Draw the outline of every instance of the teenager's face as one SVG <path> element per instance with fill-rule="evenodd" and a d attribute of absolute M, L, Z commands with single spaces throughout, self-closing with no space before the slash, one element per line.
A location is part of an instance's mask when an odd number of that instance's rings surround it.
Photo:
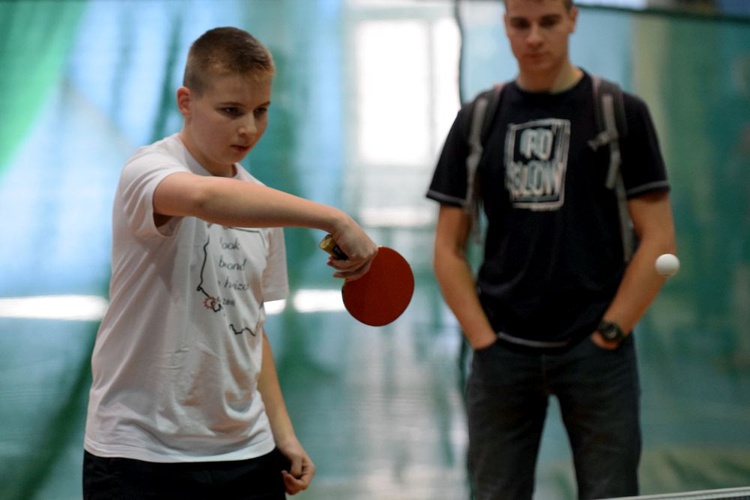
<path fill-rule="evenodd" d="M 242 160 L 258 141 L 266 130 L 268 118 L 268 108 L 270 104 L 272 83 L 270 78 L 258 82 L 246 76 L 236 75 L 213 76 L 207 89 L 200 95 L 184 87 L 178 90 L 178 106 L 184 118 L 184 126 L 180 136 L 191 154 L 213 175 L 230 177 L 234 175 L 234 164 Z"/>
<path fill-rule="evenodd" d="M 568 62 L 568 52 L 569 38 L 575 29 L 577 10 L 574 6 L 569 10 L 565 9 L 564 0 L 506 0 L 506 10 L 504 18 L 506 31 L 514 55 L 518 61 L 519 69 L 522 74 L 553 74 Z"/>

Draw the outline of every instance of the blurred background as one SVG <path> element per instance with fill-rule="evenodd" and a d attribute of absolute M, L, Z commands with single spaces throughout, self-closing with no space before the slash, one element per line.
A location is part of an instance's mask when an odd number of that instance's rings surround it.
<path fill-rule="evenodd" d="M 442 301 L 430 269 L 435 205 L 423 198 L 444 137 L 461 103 L 495 82 L 514 77 L 516 65 L 505 42 L 500 1 L 402 0 L 0 0 L 0 499 L 79 499 L 83 431 L 90 378 L 89 358 L 99 318 L 107 304 L 111 203 L 120 168 L 136 148 L 179 130 L 181 120 L 174 103 L 188 47 L 195 38 L 214 26 L 231 25 L 249 30 L 272 49 L 278 68 L 268 133 L 244 164 L 266 184 L 347 210 L 369 229 L 376 240 L 402 251 L 414 267 L 417 286 L 413 304 L 399 320 L 383 329 L 362 326 L 342 311 L 339 289 L 317 244 L 324 234 L 298 229 L 287 230 L 292 297 L 275 305 L 268 327 L 288 405 L 299 436 L 319 468 L 316 480 L 298 499 L 467 499 L 465 469 L 466 434 L 460 387 L 460 333 Z M 668 282 L 637 330 L 643 390 L 644 451 L 641 472 L 643 494 L 750 486 L 750 52 L 750 3 L 746 0 L 584 0 L 572 44 L 573 61 L 590 72 L 614 79 L 649 102 L 670 174 L 682 271 Z M 567 440 L 553 405 L 542 444 L 536 499 L 576 498 Z"/>

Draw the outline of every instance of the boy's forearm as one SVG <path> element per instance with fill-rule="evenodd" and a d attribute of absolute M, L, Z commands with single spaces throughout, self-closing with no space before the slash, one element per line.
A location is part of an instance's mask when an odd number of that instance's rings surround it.
<path fill-rule="evenodd" d="M 476 283 L 469 264 L 464 257 L 450 250 L 444 249 L 437 249 L 435 256 L 435 275 L 440 286 L 444 300 L 457 319 L 469 343 L 476 349 L 486 347 L 496 341 L 496 336 L 480 304 L 476 291 Z"/>
<path fill-rule="evenodd" d="M 434 268 L 436 278 L 440 286 L 444 300 L 457 319 L 468 341 L 475 350 L 491 345 L 497 338 L 481 305 L 477 295 L 475 278 L 466 256 L 466 249 L 471 227 L 471 216 L 460 207 L 442 205 L 439 211 L 434 244 Z"/>
<path fill-rule="evenodd" d="M 344 277 L 355 278 L 367 271 L 368 264 L 377 252 L 377 246 L 354 220 L 342 210 L 258 184 L 226 178 L 203 176 L 187 173 L 174 173 L 163 179 L 156 188 L 153 201 L 155 214 L 165 217 L 182 217 L 191 216 L 224 226 L 245 227 L 302 227 L 321 230 L 332 234 L 337 244 L 349 258 L 346 264 L 339 264 L 336 268 Z"/>
<path fill-rule="evenodd" d="M 616 294 L 604 316 L 607 320 L 616 322 L 625 332 L 632 330 L 653 302 L 665 282 L 665 278 L 657 274 L 655 267 L 656 260 L 662 253 L 676 253 L 675 231 L 668 194 L 656 194 L 641 200 L 630 202 L 632 218 L 639 238 L 639 246 L 627 268 Z"/>
<path fill-rule="evenodd" d="M 271 427 L 274 438 L 277 443 L 290 439 L 297 439 L 284 400 L 276 369 L 272 351 L 265 332 L 264 331 L 262 340 L 263 344 L 263 349 L 261 369 L 258 381 L 258 389 L 262 396 Z"/>
<path fill-rule="evenodd" d="M 348 216 L 338 209 L 293 195 L 279 190 L 252 183 L 220 178 L 201 178 L 201 185 L 196 188 L 196 194 L 192 204 L 193 215 L 203 219 L 222 224 L 243 227 L 276 227 L 293 226 L 313 228 L 328 232 L 334 232 L 343 224 L 347 222 Z"/>

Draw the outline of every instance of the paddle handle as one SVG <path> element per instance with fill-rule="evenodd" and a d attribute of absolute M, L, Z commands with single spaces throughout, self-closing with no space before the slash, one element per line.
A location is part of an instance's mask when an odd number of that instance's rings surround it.
<path fill-rule="evenodd" d="M 340 260 L 347 260 L 348 256 L 343 252 L 333 239 L 332 235 L 328 234 L 319 244 L 320 248 L 336 258 Z"/>

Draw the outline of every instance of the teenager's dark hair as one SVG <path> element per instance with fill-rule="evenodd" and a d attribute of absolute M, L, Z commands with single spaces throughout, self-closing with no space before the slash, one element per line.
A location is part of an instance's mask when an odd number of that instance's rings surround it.
<path fill-rule="evenodd" d="M 217 75 L 236 74 L 249 76 L 258 80 L 262 80 L 272 77 L 275 71 L 275 67 L 271 53 L 263 44 L 246 31 L 232 27 L 219 27 L 208 31 L 195 40 L 189 51 L 183 79 L 184 86 L 199 94 L 206 90 L 210 83 L 210 78 Z"/>

